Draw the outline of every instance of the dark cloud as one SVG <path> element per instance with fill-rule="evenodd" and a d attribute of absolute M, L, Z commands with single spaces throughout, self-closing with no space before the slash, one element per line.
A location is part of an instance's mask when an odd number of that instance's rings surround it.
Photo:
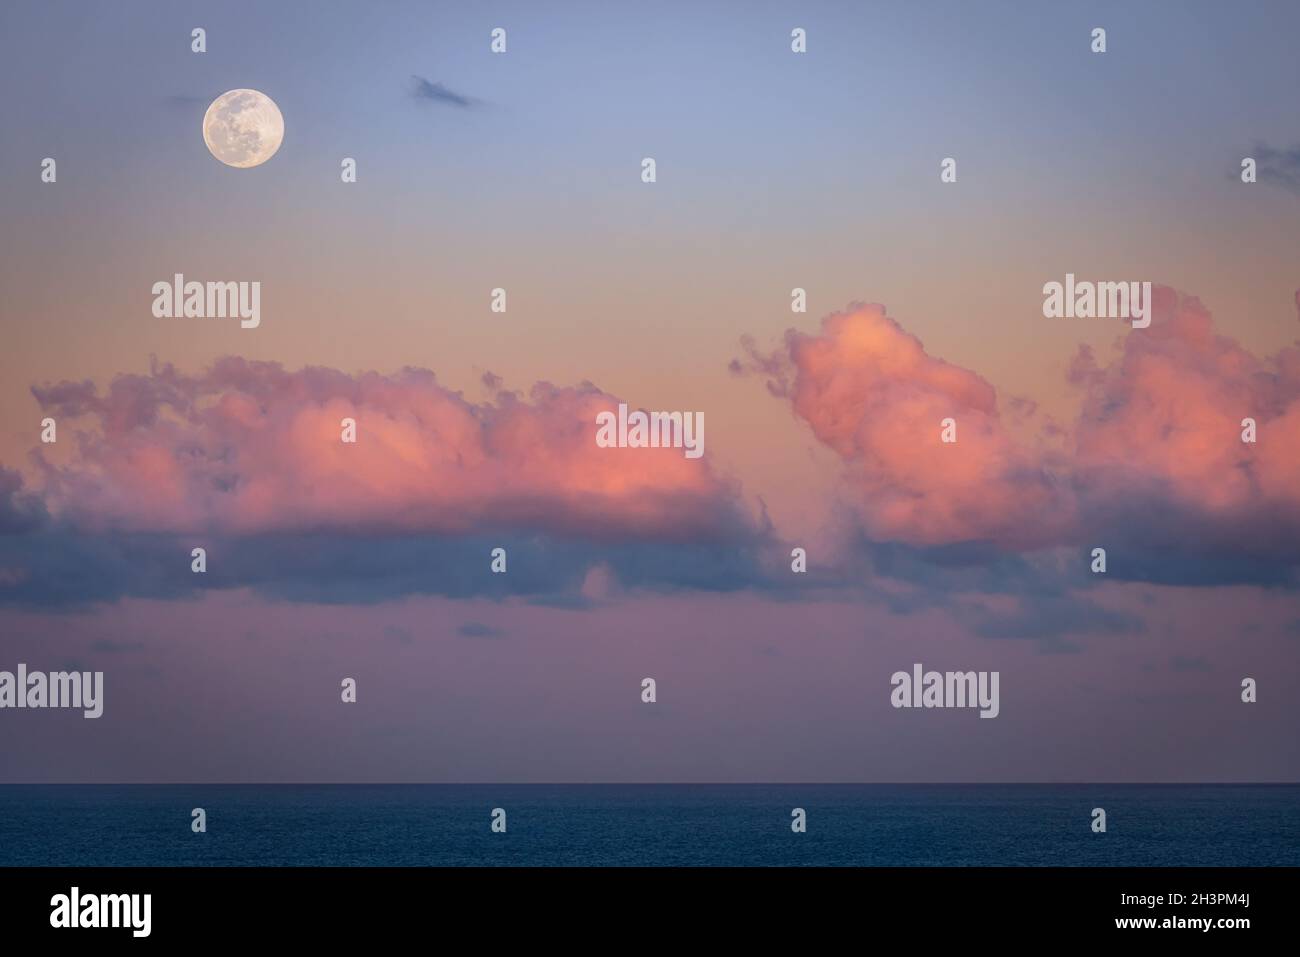
<path fill-rule="evenodd" d="M 1092 575 L 1087 549 L 1021 554 L 978 543 L 923 547 L 861 539 L 833 562 L 812 562 L 806 575 L 789 572 L 789 544 L 754 532 L 727 540 L 664 543 L 634 538 L 614 541 L 503 529 L 464 535 L 387 533 L 331 530 L 192 535 L 84 531 L 47 518 L 0 538 L 0 604 L 73 611 L 126 597 L 187 600 L 212 590 L 246 589 L 267 600 L 342 605 L 372 605 L 417 594 L 459 599 L 515 600 L 546 607 L 582 611 L 600 606 L 588 588 L 595 569 L 622 594 L 731 593 L 753 590 L 772 600 L 857 600 L 904 615 L 939 609 L 984 638 L 1032 641 L 1044 653 L 1078 652 L 1075 636 L 1130 636 L 1143 631 L 1140 619 L 1095 600 L 1107 579 L 1123 580 L 1128 564 L 1112 554 L 1113 575 Z M 455 633 L 468 638 L 501 638 L 505 633 L 473 620 L 458 626 Z M 190 550 L 198 544 L 207 549 L 207 573 L 192 573 Z M 496 547 L 507 548 L 507 574 L 491 572 L 491 552 Z M 389 625 L 383 636 L 405 644 L 413 640 L 408 630 Z"/>
<path fill-rule="evenodd" d="M 473 109 L 481 105 L 479 101 L 450 89 L 441 83 L 432 81 L 419 75 L 412 75 L 412 94 L 416 99 L 425 100 L 462 109 Z"/>
<path fill-rule="evenodd" d="M 975 608 L 961 613 L 960 617 L 981 637 L 1029 640 L 1040 642 L 1047 649 L 1057 652 L 1065 651 L 1069 645 L 1061 640 L 1061 634 L 1114 636 L 1140 633 L 1144 627 L 1140 618 L 1107 608 L 1077 593 L 1062 591 L 1055 591 L 1047 594 L 1024 593 L 1016 610 L 1006 612 Z"/>
<path fill-rule="evenodd" d="M 507 634 L 504 630 L 478 622 L 466 622 L 458 627 L 457 632 L 461 636 L 473 638 L 501 638 Z"/>
<path fill-rule="evenodd" d="M 1099 604 L 1091 595 L 1103 582 L 1089 571 L 1086 551 L 1076 558 L 1066 550 L 1027 554 L 1006 552 L 989 543 L 963 543 L 951 546 L 920 547 L 896 543 L 879 543 L 860 537 L 855 547 L 855 558 L 846 563 L 842 588 L 854 578 L 867 583 L 892 583 L 895 587 L 867 588 L 869 593 L 896 614 L 909 615 L 932 609 L 945 610 L 981 637 L 1034 641 L 1044 653 L 1069 653 L 1080 649 L 1065 636 L 1137 634 L 1144 628 L 1140 618 Z"/>
<path fill-rule="evenodd" d="M 1257 163 L 1257 181 L 1278 186 L 1300 196 L 1300 145 L 1287 149 L 1279 149 L 1258 141 L 1254 146 L 1251 154 Z"/>
<path fill-rule="evenodd" d="M 21 475 L 17 472 L 0 465 L 0 535 L 10 535 L 33 530 L 45 522 L 47 517 L 44 507 L 38 496 L 24 491 L 24 483 Z"/>
<path fill-rule="evenodd" d="M 437 595 L 454 598 L 517 598 L 534 603 L 583 608 L 592 604 L 583 594 L 583 585 L 594 566 L 608 569 L 622 588 L 658 592 L 685 590 L 728 592 L 761 585 L 769 579 L 757 539 L 692 545 L 637 542 L 602 542 L 510 533 L 457 536 L 304 532 L 260 533 L 245 537 L 88 531 L 48 521 L 38 527 L 0 535 L 0 604 L 76 610 L 126 597 L 192 599 L 209 590 L 246 588 L 268 599 L 329 604 L 374 604 L 411 595 Z M 507 548 L 507 574 L 494 574 L 490 567 L 492 549 Z M 198 546 L 207 550 L 207 572 L 191 572 L 191 548 Z"/>

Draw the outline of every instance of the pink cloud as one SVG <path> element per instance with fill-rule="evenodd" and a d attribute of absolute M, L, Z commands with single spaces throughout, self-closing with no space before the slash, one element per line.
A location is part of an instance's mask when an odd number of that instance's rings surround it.
<path fill-rule="evenodd" d="M 790 331 L 778 356 L 751 355 L 750 368 L 770 376 L 769 389 L 787 395 L 796 414 L 808 423 L 816 437 L 838 453 L 847 465 L 851 499 L 869 536 L 927 544 L 976 539 L 1030 545 L 1049 539 L 1070 513 L 1068 490 L 1055 478 L 1048 449 L 1031 447 L 1014 437 L 1001 412 L 995 388 L 975 373 L 928 355 L 919 341 L 886 315 L 883 306 L 858 304 L 825 318 L 817 336 Z M 942 421 L 949 418 L 956 421 L 957 443 L 941 442 Z M 1032 405 L 1017 401 L 1012 412 L 1018 417 L 1033 417 Z"/>
<path fill-rule="evenodd" d="M 760 374 L 845 466 L 845 495 L 866 537 L 921 546 L 983 540 L 1014 551 L 1081 542 L 1111 531 L 1164 547 L 1230 543 L 1266 556 L 1294 552 L 1300 516 L 1300 346 L 1261 359 L 1218 332 L 1199 301 L 1158 287 L 1152 326 L 1125 331 L 1105 361 L 1081 347 L 1069 371 L 1082 401 L 1077 419 L 1066 428 L 1042 420 L 1031 401 L 1001 394 L 979 374 L 931 355 L 878 305 L 856 305 L 825 318 L 816 334 L 789 331 L 780 349 L 732 363 L 734 371 Z M 279 365 L 229 358 L 194 376 L 163 365 L 142 376 L 118 376 L 102 394 L 90 383 L 61 383 L 32 390 L 44 409 L 78 437 L 72 460 L 56 465 L 38 454 L 41 499 L 54 516 L 83 527 L 159 531 L 217 529 L 238 532 L 329 529 L 456 534 L 500 526 L 579 535 L 686 540 L 750 533 L 760 524 L 743 512 L 736 486 L 678 449 L 600 449 L 595 443 L 595 414 L 617 407 L 618 399 L 589 384 L 563 388 L 540 382 L 526 397 L 502 391 L 478 404 L 440 385 L 427 369 L 352 375 L 324 368 L 287 371 Z M 343 418 L 357 419 L 358 443 L 339 441 Z M 1259 442 L 1241 442 L 1242 418 L 1256 420 Z M 955 419 L 958 442 L 941 442 L 942 421 Z"/>
<path fill-rule="evenodd" d="M 1155 290 L 1155 318 L 1151 328 L 1126 335 L 1113 362 L 1101 367 L 1088 349 L 1080 349 L 1072 368 L 1071 379 L 1083 389 L 1083 407 L 1073 431 L 1076 485 L 1100 507 L 1116 513 L 1128 510 L 1118 503 L 1158 501 L 1163 507 L 1194 518 L 1202 535 L 1216 528 L 1225 535 L 1266 530 L 1270 538 L 1287 529 L 1300 532 L 1300 348 L 1289 346 L 1272 356 L 1259 358 L 1215 330 L 1213 320 L 1200 301 L 1164 288 Z M 1242 442 L 1243 419 L 1256 420 L 1257 442 Z"/>
<path fill-rule="evenodd" d="M 1087 347 L 1080 347 L 1069 376 L 1082 393 L 1081 413 L 1069 428 L 1037 423 L 1033 403 L 1000 396 L 983 377 L 931 355 L 878 305 L 858 305 L 825 318 L 814 336 L 791 330 L 777 353 L 762 356 L 747 343 L 749 358 L 732 369 L 765 375 L 770 390 L 789 399 L 794 412 L 846 463 L 848 495 L 872 538 L 928 545 L 983 539 L 1011 548 L 1070 542 L 1113 523 L 1164 522 L 1161 545 L 1214 532 L 1229 540 L 1265 531 L 1271 542 L 1300 532 L 1300 349 L 1293 345 L 1262 359 L 1217 332 L 1200 301 L 1157 287 L 1153 324 L 1122 335 L 1114 359 L 1103 366 Z M 940 442 L 940 421 L 950 417 L 957 421 L 958 443 Z M 1242 419 L 1257 422 L 1258 443 L 1242 442 Z"/>
<path fill-rule="evenodd" d="M 350 375 L 325 368 L 286 371 L 278 364 L 228 358 L 193 377 L 164 365 L 143 376 L 119 376 L 101 397 L 92 385 L 64 383 L 32 390 L 47 414 L 74 419 L 79 442 L 72 462 L 57 467 L 41 457 L 44 501 L 55 516 L 90 527 L 176 531 L 213 527 L 238 532 L 323 528 L 455 533 L 490 527 L 523 527 L 588 535 L 633 535 L 662 539 L 721 535 L 744 524 L 735 504 L 738 492 L 699 459 L 686 459 L 681 449 L 601 449 L 595 444 L 596 413 L 617 407 L 619 400 L 588 384 L 564 389 L 540 382 L 525 399 L 507 392 L 478 405 L 439 384 L 428 370 Z M 356 419 L 357 443 L 341 442 L 342 419 Z"/>

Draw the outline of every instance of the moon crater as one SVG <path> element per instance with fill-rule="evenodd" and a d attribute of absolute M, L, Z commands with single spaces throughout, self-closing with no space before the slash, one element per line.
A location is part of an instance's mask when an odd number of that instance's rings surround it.
<path fill-rule="evenodd" d="M 203 123 L 204 140 L 212 155 L 224 164 L 238 168 L 251 168 L 266 162 L 277 152 L 283 139 L 284 127 L 282 114 L 272 99 L 259 91 L 248 89 L 237 89 L 226 92 L 213 101 L 206 112 Z"/>

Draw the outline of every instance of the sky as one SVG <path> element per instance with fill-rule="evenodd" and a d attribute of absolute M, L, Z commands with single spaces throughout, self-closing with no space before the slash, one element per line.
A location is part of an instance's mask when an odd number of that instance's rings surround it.
<path fill-rule="evenodd" d="M 0 781 L 1300 781 L 1300 137 L 1295 4 L 689 3 L 80 4 L 19 2 L 0 9 L 0 74 L 7 96 L 0 156 L 0 668 L 103 670 L 105 714 L 0 710 Z M 240 87 L 265 92 L 284 114 L 284 144 L 264 166 L 234 170 L 207 152 L 201 122 L 211 100 Z M 1001 713 L 891 708 L 890 675 L 919 661 L 928 669 L 1000 672 Z M 706 452 L 597 447 L 594 416 L 618 406 L 703 413 Z M 1045 318 L 1042 286 L 1065 278 L 1153 283 L 1154 322 Z M 178 273 L 197 280 L 261 282 L 261 322 L 154 317 L 152 286 Z M 191 548 L 207 549 L 208 571 L 191 573 Z M 357 420 L 358 442 L 340 442 L 342 418 Z M 357 702 L 340 701 L 341 678 L 356 678 Z M 1258 680 L 1258 701 L 1241 702 L 1242 678 Z M 1256 158 L 1258 182 L 1242 183 L 1242 158 Z M 956 419 L 958 442 L 940 442 L 944 418 Z M 791 571 L 791 549 L 807 551 L 807 573 Z M 40 441 L 44 417 L 58 422 L 57 442 Z M 508 550 L 507 573 L 489 568 L 496 547 Z M 642 678 L 655 677 L 657 701 L 641 701 Z"/>

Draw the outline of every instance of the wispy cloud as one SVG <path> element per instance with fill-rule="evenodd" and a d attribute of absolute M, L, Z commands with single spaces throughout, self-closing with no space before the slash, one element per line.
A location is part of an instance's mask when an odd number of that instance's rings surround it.
<path fill-rule="evenodd" d="M 457 631 L 459 635 L 472 638 L 501 638 L 505 636 L 505 632 L 499 628 L 477 622 L 466 622 L 458 627 Z"/>
<path fill-rule="evenodd" d="M 412 95 L 417 99 L 430 101 L 462 109 L 474 109 L 481 105 L 481 101 L 452 90 L 443 84 L 418 75 L 412 75 L 413 84 Z"/>
<path fill-rule="evenodd" d="M 1255 144 L 1252 154 L 1257 163 L 1257 177 L 1259 181 L 1272 184 L 1300 195 L 1300 145 L 1287 149 L 1280 149 L 1261 142 Z"/>

